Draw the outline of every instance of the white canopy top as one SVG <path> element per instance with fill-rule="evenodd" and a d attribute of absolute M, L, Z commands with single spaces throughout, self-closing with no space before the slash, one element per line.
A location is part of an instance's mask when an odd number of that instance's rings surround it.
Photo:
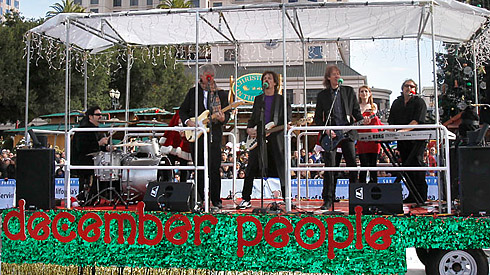
<path fill-rule="evenodd" d="M 65 43 L 67 38 L 66 31 L 69 26 L 69 38 L 71 43 L 82 49 L 96 52 L 110 47 L 116 44 L 146 46 L 196 44 L 196 24 L 199 24 L 199 43 L 204 44 L 267 42 L 271 40 L 282 40 L 283 33 L 282 22 L 283 4 L 262 4 L 214 8 L 210 9 L 180 9 L 166 10 L 158 9 L 142 11 L 96 14 L 60 14 L 48 20 L 43 24 L 29 31 L 53 38 Z M 321 41 L 408 38 L 418 38 L 431 35 L 430 1 L 399 2 L 401 1 L 377 2 L 338 2 L 294 4 L 284 4 L 286 15 L 284 30 L 286 41 Z M 490 15 L 490 11 L 451 0 L 434 0 L 434 32 L 436 39 L 448 42 L 466 42 L 486 22 Z"/>

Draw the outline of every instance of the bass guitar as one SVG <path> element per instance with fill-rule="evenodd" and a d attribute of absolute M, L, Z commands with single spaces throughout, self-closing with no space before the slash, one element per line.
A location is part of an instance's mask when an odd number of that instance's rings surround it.
<path fill-rule="evenodd" d="M 274 122 L 270 122 L 265 125 L 265 133 L 266 137 L 270 135 L 272 133 L 280 131 L 284 129 L 284 125 L 275 126 Z M 245 143 L 245 149 L 250 151 L 258 146 L 258 143 L 257 138 L 253 138 L 247 135 L 247 139 Z M 312 118 L 308 118 L 302 118 L 295 122 L 293 126 L 299 126 L 307 124 L 312 122 Z M 257 129 L 257 126 L 255 126 L 254 129 Z"/>
<path fill-rule="evenodd" d="M 336 137 L 332 139 L 330 135 L 329 135 L 324 132 L 319 133 L 319 138 L 321 147 L 326 151 L 331 151 L 335 149 L 341 141 L 347 138 L 351 138 L 357 140 L 357 131 L 347 130 L 333 130 L 331 131 L 335 132 Z M 370 119 L 372 119 L 376 117 L 381 117 L 388 111 L 384 110 L 379 112 L 368 117 Z M 353 124 L 348 126 L 359 126 L 363 123 L 362 119 L 361 121 L 358 121 Z"/>
<path fill-rule="evenodd" d="M 197 123 L 196 124 L 205 128 L 207 132 L 209 132 L 208 123 L 211 119 L 216 119 L 217 115 L 217 113 L 212 114 L 210 119 L 209 116 L 209 110 L 206 110 L 200 114 L 197 119 Z M 197 138 L 196 137 L 195 135 L 196 131 L 194 130 L 187 130 L 186 129 L 185 134 L 186 139 L 190 142 L 195 142 L 196 138 L 197 139 L 202 135 L 202 131 L 197 131 Z M 224 109 L 223 107 L 222 112 L 225 112 L 233 108 L 235 108 L 241 105 L 246 104 L 246 102 L 242 101 L 237 101 L 227 105 Z M 190 120 L 196 122 L 195 117 L 191 117 Z"/>

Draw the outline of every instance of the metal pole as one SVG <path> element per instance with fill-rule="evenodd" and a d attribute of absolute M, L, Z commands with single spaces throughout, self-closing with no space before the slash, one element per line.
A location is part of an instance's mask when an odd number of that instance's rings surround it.
<path fill-rule="evenodd" d="M 70 56 L 70 19 L 67 19 L 65 27 L 66 31 L 66 40 L 65 45 L 66 49 L 65 72 L 65 115 L 64 119 L 65 125 L 65 150 L 70 149 L 69 144 L 70 146 L 70 137 L 68 131 L 69 107 L 69 90 Z M 70 177 L 70 170 L 68 165 L 65 174 L 65 185 L 66 206 L 69 210 L 71 207 L 70 193 L 71 188 Z"/>
<path fill-rule="evenodd" d="M 284 117 L 284 126 L 286 127 L 288 123 L 287 118 L 288 111 L 287 104 L 287 83 L 286 78 L 287 80 L 286 61 L 286 34 L 285 30 L 286 20 L 286 7 L 283 3 L 282 8 L 282 33 L 283 67 L 283 95 L 284 101 L 283 99 Z M 287 135 L 287 128 L 285 128 L 284 133 L 284 142 L 285 146 L 284 153 L 284 159 L 287 167 L 286 172 L 285 192 L 284 197 L 286 204 L 286 211 L 289 212 L 291 211 L 291 182 L 289 170 L 290 166 L 290 162 L 288 156 L 290 153 Z"/>
<path fill-rule="evenodd" d="M 417 53 L 418 69 L 418 82 L 420 86 L 422 82 L 421 79 L 421 62 L 420 45 L 420 40 L 418 37 L 416 41 L 417 43 Z M 420 88 L 422 88 L 421 86 Z"/>
<path fill-rule="evenodd" d="M 86 50 L 84 53 L 84 109 L 82 110 L 86 111 L 88 108 L 87 101 L 88 103 L 88 76 L 87 65 L 88 53 Z"/>
<path fill-rule="evenodd" d="M 235 193 L 237 172 L 236 169 L 236 146 L 237 138 L 239 134 L 238 129 L 238 107 L 235 112 L 234 125 L 234 138 L 233 147 L 234 145 L 233 151 L 234 159 L 233 176 L 232 185 L 233 197 Z M 239 53 L 238 55 L 239 48 L 238 43 L 235 43 L 235 70 L 234 75 L 235 73 L 234 80 L 234 101 L 235 103 L 238 99 L 237 94 L 237 90 L 238 68 L 238 59 Z"/>
<path fill-rule="evenodd" d="M 477 43 L 473 42 L 472 47 L 473 54 L 474 74 L 474 80 L 475 98 L 475 104 L 479 104 L 479 100 L 478 85 L 477 73 L 476 56 L 476 44 Z M 479 110 L 479 108 L 476 109 Z"/>
<path fill-rule="evenodd" d="M 126 124 L 125 122 L 125 127 L 128 127 L 127 121 L 129 121 L 129 110 L 130 90 L 130 78 L 131 70 L 132 64 L 131 66 L 132 58 L 132 54 L 131 49 L 129 45 L 127 45 L 127 62 L 126 83 L 126 88 L 125 109 L 125 118 Z M 127 137 L 128 131 L 124 132 L 123 142 L 126 143 L 128 142 Z M 124 147 L 122 152 L 126 153 L 128 148 Z"/>
<path fill-rule="evenodd" d="M 27 46 L 27 62 L 26 83 L 26 90 L 25 111 L 25 128 L 24 132 L 25 146 L 26 148 L 28 145 L 28 118 L 28 114 L 29 94 L 29 87 L 30 81 L 29 83 L 30 73 L 30 68 L 31 48 L 31 33 L 29 33 L 27 37 L 27 42 L 26 40 Z"/>

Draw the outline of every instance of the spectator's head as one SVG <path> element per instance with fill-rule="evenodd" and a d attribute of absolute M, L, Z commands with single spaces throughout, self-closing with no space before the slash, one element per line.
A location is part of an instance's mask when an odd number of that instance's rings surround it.
<path fill-rule="evenodd" d="M 242 179 L 245 178 L 245 171 L 242 169 L 240 169 L 238 173 L 238 178 Z"/>

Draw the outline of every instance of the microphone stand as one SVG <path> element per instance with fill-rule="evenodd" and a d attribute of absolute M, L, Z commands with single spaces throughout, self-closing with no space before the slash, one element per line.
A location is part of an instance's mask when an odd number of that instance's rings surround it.
<path fill-rule="evenodd" d="M 264 177 L 266 176 L 267 156 L 266 144 L 265 125 L 265 91 L 264 93 L 264 98 L 263 103 L 260 110 L 260 118 L 261 118 L 259 127 L 262 131 L 260 135 L 257 136 L 259 147 L 259 152 L 260 156 L 259 160 L 259 164 L 261 168 L 261 204 L 260 208 L 253 209 L 252 213 L 257 214 L 266 214 L 267 210 L 264 206 Z"/>
<path fill-rule="evenodd" d="M 333 176 L 334 171 L 326 171 L 326 173 L 333 173 L 327 176 L 331 177 L 334 182 L 334 198 L 332 198 L 332 209 L 333 210 L 324 212 L 323 214 L 328 215 L 343 215 L 343 213 L 339 211 L 335 211 L 335 206 L 334 208 L 335 202 L 335 196 L 336 180 L 334 174 Z M 326 121 L 325 125 L 326 127 L 331 119 L 332 111 L 337 97 L 340 92 L 340 80 L 331 105 Z M 330 154 L 330 152 L 325 152 L 325 154 Z M 335 157 L 334 156 L 333 161 L 335 161 Z M 325 129 L 324 132 L 325 134 Z"/>

